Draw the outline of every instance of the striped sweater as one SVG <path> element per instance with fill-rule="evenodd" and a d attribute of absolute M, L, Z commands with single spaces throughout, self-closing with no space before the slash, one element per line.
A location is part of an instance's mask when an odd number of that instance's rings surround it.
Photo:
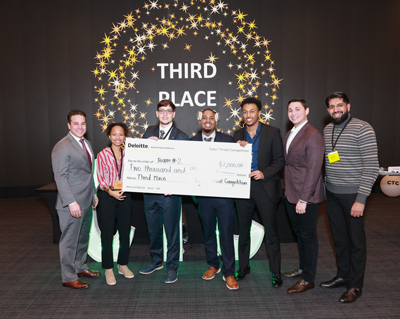
<path fill-rule="evenodd" d="M 372 187 L 378 175 L 379 167 L 377 145 L 375 133 L 370 124 L 361 120 L 351 117 L 351 121 L 347 120 L 339 125 L 335 125 L 333 140 L 335 142 L 338 136 L 347 122 L 349 122 L 340 136 L 334 149 L 339 152 L 340 161 L 329 163 L 328 154 L 332 152 L 332 136 L 334 124 L 330 123 L 324 128 L 325 150 L 326 189 L 331 192 L 339 194 L 358 194 L 355 201 L 364 204 L 371 191 Z"/>

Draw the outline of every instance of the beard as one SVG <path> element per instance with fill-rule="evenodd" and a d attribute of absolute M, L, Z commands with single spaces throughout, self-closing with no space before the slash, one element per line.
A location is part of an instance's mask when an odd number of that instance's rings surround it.
<path fill-rule="evenodd" d="M 207 133 L 211 133 L 214 131 L 211 129 L 203 129 L 203 132 L 209 134 Z"/>
<path fill-rule="evenodd" d="M 337 125 L 341 124 L 348 119 L 349 115 L 348 111 L 344 112 L 340 118 L 333 118 L 330 114 L 330 119 L 333 123 Z"/>

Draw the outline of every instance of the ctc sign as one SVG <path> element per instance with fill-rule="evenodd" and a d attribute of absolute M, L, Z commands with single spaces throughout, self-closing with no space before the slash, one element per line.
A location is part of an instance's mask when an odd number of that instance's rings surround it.
<path fill-rule="evenodd" d="M 383 177 L 380 184 L 381 188 L 381 189 L 386 195 L 391 197 L 395 197 L 400 195 L 400 176 L 390 176 L 388 175 Z"/>

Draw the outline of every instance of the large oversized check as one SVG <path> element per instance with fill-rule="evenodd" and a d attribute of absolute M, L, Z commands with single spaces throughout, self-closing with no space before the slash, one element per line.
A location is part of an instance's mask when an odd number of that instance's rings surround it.
<path fill-rule="evenodd" d="M 135 139 L 128 138 L 125 143 L 125 153 L 123 179 L 123 191 L 170 194 L 209 196 L 214 197 L 249 198 L 250 192 L 250 180 L 248 176 L 251 170 L 251 144 L 243 148 L 237 143 L 213 143 L 193 141 L 169 140 Z"/>

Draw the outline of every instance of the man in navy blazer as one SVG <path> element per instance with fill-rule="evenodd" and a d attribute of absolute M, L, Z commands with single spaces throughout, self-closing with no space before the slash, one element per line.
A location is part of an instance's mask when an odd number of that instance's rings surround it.
<path fill-rule="evenodd" d="M 295 125 L 286 135 L 284 147 L 285 151 L 285 185 L 286 195 L 285 200 L 287 209 L 293 228 L 298 238 L 299 254 L 300 259 L 298 268 L 294 271 L 283 273 L 283 276 L 290 278 L 301 278 L 296 284 L 288 289 L 288 293 L 301 293 L 313 288 L 317 265 L 318 249 L 318 243 L 316 226 L 320 204 L 325 198 L 322 170 L 325 148 L 325 143 L 323 137 L 320 132 L 309 123 L 307 117 L 309 110 L 305 100 L 301 99 L 294 99 L 289 101 L 288 106 L 288 118 Z"/>
<path fill-rule="evenodd" d="M 167 270 L 166 283 L 174 283 L 178 280 L 179 252 L 180 243 L 179 240 L 179 225 L 182 201 L 181 196 L 168 194 L 144 194 L 144 205 L 150 240 L 150 249 L 151 257 L 150 264 L 139 272 L 146 275 L 163 268 L 163 236 L 162 227 L 164 226 L 167 239 L 167 259 L 166 264 Z M 162 139 L 171 140 L 188 140 L 188 136 L 173 125 L 173 120 L 176 107 L 170 100 L 161 100 L 157 105 L 156 115 L 160 124 L 148 127 L 142 138 L 148 138 L 156 140 Z"/>
<path fill-rule="evenodd" d="M 247 143 L 252 143 L 252 160 L 250 176 L 251 180 L 250 199 L 237 199 L 240 234 L 239 232 L 239 269 L 235 277 L 242 280 L 250 271 L 249 259 L 250 251 L 250 230 L 255 209 L 256 207 L 260 214 L 265 230 L 266 242 L 269 258 L 269 267 L 272 274 L 272 285 L 277 288 L 283 285 L 280 271 L 281 261 L 280 243 L 277 224 L 277 205 L 282 195 L 282 189 L 279 175 L 279 171 L 284 167 L 284 157 L 282 140 L 279 129 L 272 126 L 263 124 L 259 121 L 262 106 L 260 100 L 253 98 L 247 98 L 242 101 L 241 105 L 245 127 L 234 132 L 234 140 L 245 147 Z"/>
<path fill-rule="evenodd" d="M 234 204 L 234 200 L 230 198 L 222 198 L 197 196 L 196 198 L 199 205 L 199 210 L 202 220 L 205 236 L 205 245 L 207 262 L 209 266 L 207 271 L 203 275 L 203 280 L 210 280 L 214 278 L 216 273 L 221 272 L 220 264 L 217 253 L 216 225 L 218 221 L 219 236 L 223 262 L 222 267 L 223 279 L 226 283 L 227 288 L 231 290 L 235 290 L 239 287 L 234 275 L 235 258 L 234 247 L 234 223 L 236 210 Z M 216 131 L 217 122 L 219 121 L 219 114 L 215 111 L 211 109 L 207 109 L 197 114 L 202 131 L 190 139 L 193 141 L 216 142 L 234 142 L 231 136 Z"/>

